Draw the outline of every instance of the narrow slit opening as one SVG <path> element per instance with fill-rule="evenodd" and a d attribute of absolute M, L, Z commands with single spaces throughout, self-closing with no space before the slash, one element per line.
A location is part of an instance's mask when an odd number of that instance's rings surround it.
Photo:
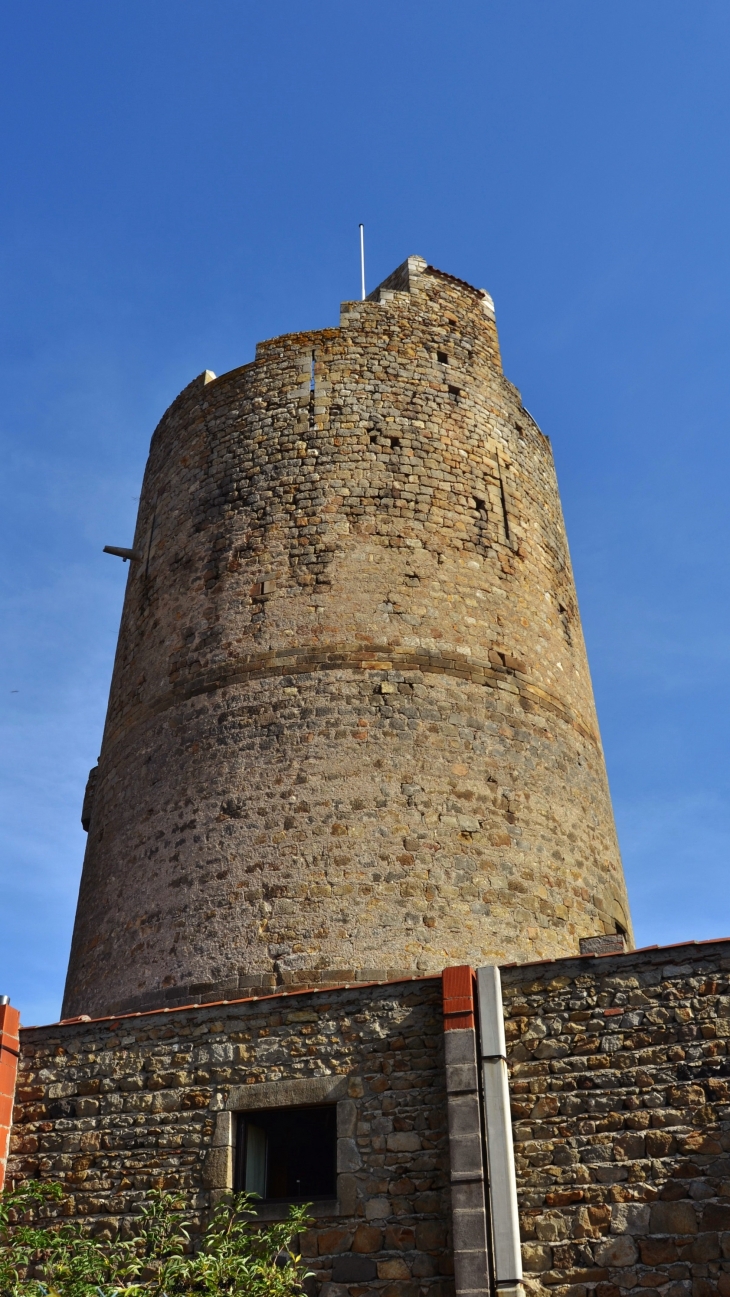
<path fill-rule="evenodd" d="M 499 480 L 501 501 L 503 514 L 505 536 L 508 543 L 511 542 L 507 503 L 503 480 L 500 472 Z"/>

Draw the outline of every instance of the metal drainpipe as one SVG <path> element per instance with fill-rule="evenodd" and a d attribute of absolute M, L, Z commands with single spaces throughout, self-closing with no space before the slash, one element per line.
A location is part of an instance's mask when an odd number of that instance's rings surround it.
<path fill-rule="evenodd" d="M 480 1031 L 480 1045 L 488 1166 L 490 1210 L 492 1228 L 495 1278 L 497 1289 L 506 1296 L 508 1289 L 515 1290 L 523 1279 L 512 1133 L 500 974 L 496 965 L 477 969 L 477 985 Z"/>

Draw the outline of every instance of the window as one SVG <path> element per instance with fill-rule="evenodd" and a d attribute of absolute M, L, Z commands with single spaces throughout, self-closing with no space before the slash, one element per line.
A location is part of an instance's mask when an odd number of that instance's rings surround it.
<path fill-rule="evenodd" d="M 336 1174 L 336 1105 L 293 1108 L 271 1108 L 238 1114 L 237 1130 L 235 1188 L 257 1194 L 262 1200 L 277 1201 L 332 1199 L 337 1197 Z"/>
<path fill-rule="evenodd" d="M 439 363 L 446 364 L 448 363 L 448 357 L 447 353 L 439 350 L 437 353 L 437 360 Z"/>

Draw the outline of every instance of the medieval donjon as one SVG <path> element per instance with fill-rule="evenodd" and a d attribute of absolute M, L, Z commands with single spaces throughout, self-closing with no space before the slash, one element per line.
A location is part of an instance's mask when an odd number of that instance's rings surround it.
<path fill-rule="evenodd" d="M 312 1225 L 295 1242 L 310 1268 L 309 1297 L 517 1297 L 521 1282 L 537 1297 L 632 1297 L 645 1288 L 665 1297 L 730 1297 L 730 947 L 726 941 L 635 951 L 550 445 L 502 373 L 492 302 L 488 295 L 412 256 L 365 301 L 343 304 L 340 327 L 260 343 L 255 361 L 218 378 L 206 370 L 173 402 L 153 437 L 132 550 L 128 582 L 101 757 L 88 783 L 82 818 L 89 833 L 61 1023 L 18 1030 L 18 1012 L 0 997 L 0 1172 L 18 1178 L 51 1178 L 64 1184 L 63 1215 L 114 1232 L 156 1185 L 184 1194 L 201 1217 L 231 1188 L 255 1189 L 268 1219 L 284 1217 L 292 1200 L 312 1201 Z"/>
<path fill-rule="evenodd" d="M 256 360 L 217 379 L 207 370 L 174 401 L 154 434 L 144 481 L 102 749 L 85 808 L 89 835 L 64 1005 L 66 1016 L 186 1002 L 193 996 L 439 970 L 446 965 L 578 954 L 579 939 L 629 931 L 629 914 L 550 445 L 502 373 L 492 300 L 484 293 L 412 256 L 366 300 L 343 305 L 340 328 L 289 335 L 258 345 Z"/>

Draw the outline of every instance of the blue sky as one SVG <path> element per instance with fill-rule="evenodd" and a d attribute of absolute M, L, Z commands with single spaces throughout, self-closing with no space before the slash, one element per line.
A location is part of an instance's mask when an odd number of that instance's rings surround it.
<path fill-rule="evenodd" d="M 251 359 L 257 338 L 337 324 L 339 301 L 359 296 L 358 221 L 366 222 L 369 287 L 412 253 L 493 293 L 507 374 L 553 443 L 639 945 L 730 934 L 729 611 L 730 203 L 730 7 L 717 2 L 547 0 L 374 0 L 357 5 L 335 0 L 63 0 L 0 2 L 0 327 L 2 486 L 0 573 L 1 992 L 10 993 L 27 1024 L 57 1017 L 84 845 L 79 816 L 85 777 L 98 752 L 127 568 L 101 553 L 104 543 L 129 544 L 150 434 L 170 399 L 204 367 L 219 373 Z"/>

